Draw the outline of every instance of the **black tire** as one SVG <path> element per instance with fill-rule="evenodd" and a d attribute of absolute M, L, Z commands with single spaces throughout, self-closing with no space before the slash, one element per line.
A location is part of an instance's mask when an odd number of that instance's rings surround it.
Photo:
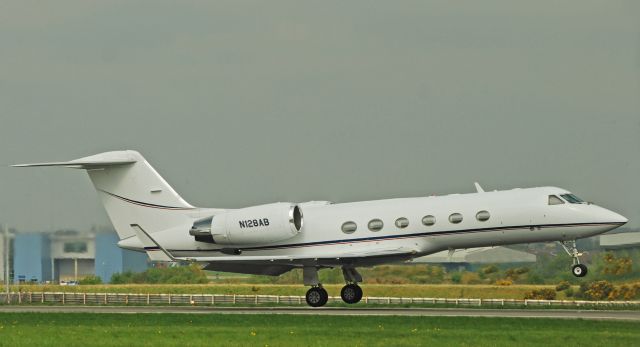
<path fill-rule="evenodd" d="M 348 304 L 353 304 L 357 303 L 361 300 L 363 293 L 362 289 L 356 284 L 347 284 L 342 288 L 341 293 L 341 297 L 344 302 Z"/>
<path fill-rule="evenodd" d="M 328 302 L 329 297 L 327 292 L 324 288 L 320 287 L 321 293 L 323 297 L 322 307 L 323 306 Z"/>
<path fill-rule="evenodd" d="M 306 296 L 306 301 L 309 306 L 314 307 L 319 307 L 323 306 L 327 303 L 328 299 L 328 294 L 324 288 L 318 287 L 312 287 L 307 291 Z"/>
<path fill-rule="evenodd" d="M 356 303 L 361 301 L 361 300 L 363 296 L 363 291 L 361 287 L 356 284 L 357 292 L 357 298 Z"/>
<path fill-rule="evenodd" d="M 583 264 L 577 264 L 572 267 L 572 274 L 577 277 L 585 277 L 588 271 L 587 266 L 586 266 Z"/>

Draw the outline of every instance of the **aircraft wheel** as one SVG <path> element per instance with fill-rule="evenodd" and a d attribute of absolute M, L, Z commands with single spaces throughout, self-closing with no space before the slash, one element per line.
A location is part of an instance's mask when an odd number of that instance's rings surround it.
<path fill-rule="evenodd" d="M 349 304 L 353 304 L 358 303 L 361 299 L 363 295 L 363 290 L 356 284 L 347 284 L 342 288 L 341 293 L 341 297 L 344 302 Z"/>
<path fill-rule="evenodd" d="M 328 299 L 328 294 L 324 288 L 320 287 L 312 287 L 307 291 L 306 296 L 306 301 L 309 306 L 315 307 L 319 307 L 323 306 L 327 303 Z"/>
<path fill-rule="evenodd" d="M 577 277 L 583 277 L 587 274 L 588 270 L 587 267 L 583 264 L 577 264 L 572 267 L 572 274 Z"/>

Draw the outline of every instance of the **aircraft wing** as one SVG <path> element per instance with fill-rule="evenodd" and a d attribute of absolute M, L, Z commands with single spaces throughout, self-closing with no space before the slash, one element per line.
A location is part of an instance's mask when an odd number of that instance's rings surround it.
<path fill-rule="evenodd" d="M 394 248 L 389 248 L 369 249 L 365 251 L 358 252 L 340 253 L 329 254 L 325 253 L 316 256 L 310 255 L 301 256 L 277 255 L 238 255 L 206 257 L 187 257 L 173 258 L 179 260 L 186 260 L 206 262 L 218 262 L 241 261 L 245 262 L 258 261 L 276 261 L 280 260 L 289 261 L 314 260 L 331 259 L 344 259 L 370 257 L 376 257 L 400 255 L 409 255 L 418 253 L 413 249 L 402 247 L 396 247 Z"/>
<path fill-rule="evenodd" d="M 137 224 L 130 225 L 135 231 L 137 236 L 142 242 L 145 249 L 151 260 L 168 261 L 183 261 L 214 262 L 218 263 L 225 262 L 243 262 L 247 263 L 256 262 L 289 262 L 287 263 L 302 261 L 334 260 L 360 258 L 395 256 L 410 256 L 417 253 L 417 250 L 405 247 L 390 247 L 370 248 L 366 250 L 353 252 L 328 254 L 324 253 L 316 255 L 295 256 L 285 255 L 236 255 L 193 257 L 176 257 L 163 247 L 148 233 Z"/>

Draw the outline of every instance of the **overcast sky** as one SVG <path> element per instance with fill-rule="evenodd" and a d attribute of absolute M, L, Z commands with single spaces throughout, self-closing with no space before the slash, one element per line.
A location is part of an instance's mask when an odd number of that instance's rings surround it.
<path fill-rule="evenodd" d="M 85 172 L 51 168 L 18 169 L 6 167 L 14 163 L 67 160 L 110 150 L 137 149 L 186 200 L 197 206 L 234 208 L 278 201 L 331 200 L 337 202 L 473 191 L 473 181 L 479 181 L 487 190 L 550 185 L 566 188 L 583 198 L 612 209 L 630 218 L 630 226 L 640 227 L 640 7 L 636 1 L 283 1 L 0 1 L 0 163 L 0 222 L 26 231 L 110 225 Z"/>

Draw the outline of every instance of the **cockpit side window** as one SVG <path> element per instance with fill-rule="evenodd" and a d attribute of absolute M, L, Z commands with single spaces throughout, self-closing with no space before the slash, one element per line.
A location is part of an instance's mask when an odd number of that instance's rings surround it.
<path fill-rule="evenodd" d="M 583 200 L 572 194 L 562 194 L 561 196 L 570 203 L 575 204 L 580 204 L 585 203 Z"/>
<path fill-rule="evenodd" d="M 555 195 L 549 195 L 548 200 L 548 204 L 551 205 L 555 205 L 564 204 L 564 201 L 557 196 Z"/>

